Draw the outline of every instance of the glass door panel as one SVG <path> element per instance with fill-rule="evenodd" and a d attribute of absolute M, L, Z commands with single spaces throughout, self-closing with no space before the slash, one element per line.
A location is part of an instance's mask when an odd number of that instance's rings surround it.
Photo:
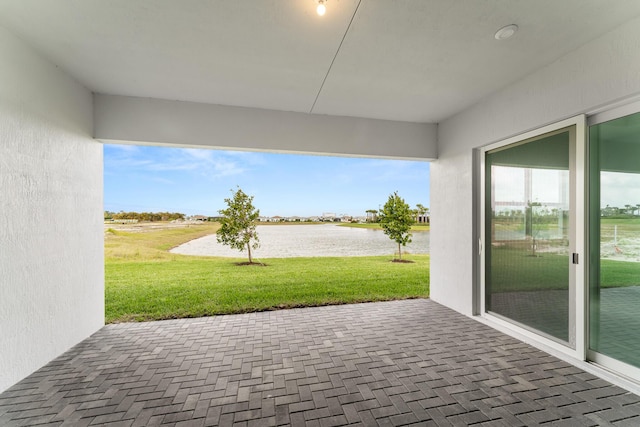
<path fill-rule="evenodd" d="M 485 311 L 564 343 L 574 344 L 575 339 L 573 315 L 575 303 L 570 296 L 572 290 L 570 269 L 571 211 L 571 168 L 573 128 L 567 128 L 487 152 L 485 159 L 485 238 L 488 242 L 485 249 Z"/>
<path fill-rule="evenodd" d="M 590 264 L 589 291 L 589 349 L 634 366 L 640 368 L 640 112 L 592 126 L 589 130 L 590 172 L 590 208 L 589 231 Z"/>

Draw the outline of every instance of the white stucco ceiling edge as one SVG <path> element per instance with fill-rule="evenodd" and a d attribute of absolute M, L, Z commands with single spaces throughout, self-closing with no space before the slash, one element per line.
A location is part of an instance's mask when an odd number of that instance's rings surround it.
<path fill-rule="evenodd" d="M 424 161 L 435 160 L 437 156 L 437 124 L 430 124 L 312 114 L 158 99 L 100 94 L 94 94 L 94 137 L 102 142 L 147 145 L 168 145 L 178 147 L 190 147 L 329 155 L 416 160 Z"/>

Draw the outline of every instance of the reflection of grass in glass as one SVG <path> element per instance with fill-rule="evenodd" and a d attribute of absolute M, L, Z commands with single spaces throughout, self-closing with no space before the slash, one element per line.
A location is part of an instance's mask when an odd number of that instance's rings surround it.
<path fill-rule="evenodd" d="M 568 259 L 566 255 L 545 254 L 541 256 L 532 257 L 529 248 L 491 248 L 491 292 L 528 291 L 558 289 L 568 289 Z"/>
<path fill-rule="evenodd" d="M 600 273 L 601 279 L 601 287 L 605 288 L 614 287 L 619 287 L 636 286 L 640 285 L 640 263 L 632 262 L 605 260 L 601 260 L 601 269 Z"/>
<path fill-rule="evenodd" d="M 504 230 L 524 232 L 525 229 L 524 222 L 500 221 L 499 219 L 494 221 L 495 228 Z M 558 229 L 558 225 L 557 220 L 556 222 L 536 223 L 536 227 L 542 230 L 554 230 Z"/>
<path fill-rule="evenodd" d="M 568 289 L 568 275 L 569 259 L 567 255 L 545 254 L 538 257 L 530 257 L 530 251 L 525 249 L 503 248 L 491 248 L 491 292 L 529 291 L 559 289 Z M 601 260 L 601 288 L 636 286 L 640 285 L 640 263 L 620 261 Z"/>
<path fill-rule="evenodd" d="M 640 217 L 628 218 L 615 218 L 601 217 L 601 223 L 604 224 L 625 224 L 627 225 L 636 226 L 636 230 L 640 230 Z"/>
<path fill-rule="evenodd" d="M 511 220 L 507 220 L 493 219 L 493 223 L 497 230 L 498 229 L 513 231 L 519 231 L 524 232 L 524 224 L 523 220 L 516 222 Z"/>
<path fill-rule="evenodd" d="M 636 239 L 640 239 L 640 218 L 601 218 L 601 243 L 613 242 L 615 225 L 617 226 L 618 239 L 627 237 L 631 237 Z"/>

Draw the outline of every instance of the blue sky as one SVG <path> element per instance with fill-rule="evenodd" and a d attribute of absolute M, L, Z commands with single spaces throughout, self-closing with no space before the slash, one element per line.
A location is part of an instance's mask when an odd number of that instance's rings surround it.
<path fill-rule="evenodd" d="M 238 185 L 248 194 L 254 196 L 254 205 L 265 216 L 318 216 L 326 212 L 364 217 L 366 209 L 377 209 L 386 202 L 388 196 L 396 190 L 413 208 L 417 202 L 429 207 L 429 163 L 425 162 L 250 152 L 104 144 L 104 207 L 110 211 L 160 211 L 179 212 L 189 215 L 216 215 L 218 210 L 225 208 L 224 201 Z"/>

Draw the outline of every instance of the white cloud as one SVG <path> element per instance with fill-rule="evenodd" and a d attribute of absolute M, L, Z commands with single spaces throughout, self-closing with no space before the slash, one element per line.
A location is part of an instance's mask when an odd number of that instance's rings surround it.
<path fill-rule="evenodd" d="M 205 179 L 214 180 L 218 178 L 246 173 L 251 166 L 262 163 L 261 156 L 256 153 L 249 153 L 187 148 L 149 148 L 137 146 L 119 145 L 109 145 L 109 149 L 105 151 L 105 157 L 108 161 L 109 167 L 113 170 L 145 172 L 184 172 L 193 174 Z M 154 151 L 150 155 L 150 149 Z"/>
<path fill-rule="evenodd" d="M 493 195 L 495 202 L 514 202 L 523 208 L 525 203 L 529 201 L 545 204 L 553 204 L 555 207 L 559 203 L 566 206 L 569 202 L 568 197 L 569 184 L 568 179 L 569 173 L 565 170 L 543 169 L 530 169 L 531 173 L 531 191 L 529 195 L 526 194 L 525 183 L 525 168 L 501 166 L 492 166 Z M 512 208 L 517 205 L 508 207 Z"/>
<path fill-rule="evenodd" d="M 640 204 L 640 174 L 629 173 L 609 172 L 602 171 L 601 174 L 601 207 L 609 206 L 623 208 L 626 204 L 633 205 Z"/>

